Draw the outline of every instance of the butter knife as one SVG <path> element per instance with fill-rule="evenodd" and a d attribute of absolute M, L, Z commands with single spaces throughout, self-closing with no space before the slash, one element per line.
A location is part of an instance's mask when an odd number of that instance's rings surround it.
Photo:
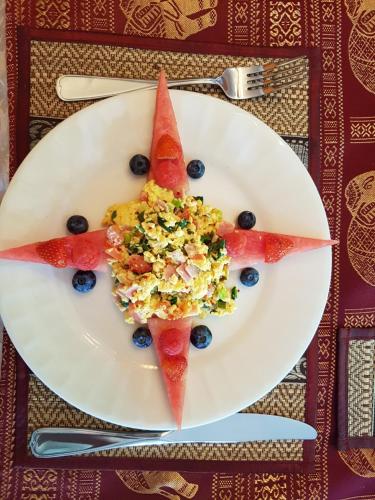
<path fill-rule="evenodd" d="M 281 440 L 311 440 L 316 438 L 317 434 L 315 429 L 306 423 L 283 417 L 259 414 L 239 413 L 213 423 L 183 430 L 161 431 L 148 431 L 132 430 L 125 432 L 117 432 L 85 429 L 63 428 L 40 428 L 33 432 L 30 441 L 30 448 L 34 456 L 41 458 L 51 458 L 76 455 L 132 446 L 157 445 L 192 443 L 234 443 L 256 441 Z"/>

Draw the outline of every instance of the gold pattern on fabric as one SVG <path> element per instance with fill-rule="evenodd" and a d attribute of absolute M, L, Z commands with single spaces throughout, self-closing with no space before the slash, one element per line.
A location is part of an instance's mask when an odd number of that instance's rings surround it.
<path fill-rule="evenodd" d="M 374 406 L 375 350 L 375 340 L 349 340 L 348 365 L 348 437 L 372 436 L 374 429 L 373 414 Z"/>
<path fill-rule="evenodd" d="M 345 0 L 345 4 L 348 16 L 353 24 L 349 39 L 348 50 L 348 54 L 351 68 L 355 76 L 365 89 L 372 93 L 375 93 L 375 2 L 372 0 Z"/>
<path fill-rule="evenodd" d="M 359 476 L 369 478 L 375 478 L 375 449 L 363 448 L 365 449 L 353 449 L 345 451 L 338 451 L 339 455 L 344 462 L 353 473 Z"/>
<path fill-rule="evenodd" d="M 101 478 L 101 472 L 98 470 L 80 470 L 68 469 L 67 473 L 66 498 L 63 500 L 74 500 L 78 499 L 87 500 L 100 500 Z"/>
<path fill-rule="evenodd" d="M 361 278 L 371 286 L 375 286 L 375 169 L 356 176 L 349 182 L 345 190 L 346 203 L 347 207 L 351 214 L 352 218 L 349 226 L 347 238 L 347 248 L 350 261 L 354 269 Z"/>
<path fill-rule="evenodd" d="M 200 487 L 196 484 L 187 482 L 184 477 L 177 472 L 163 471 L 143 471 L 121 470 L 117 470 L 116 473 L 118 477 L 127 488 L 138 494 L 145 494 L 160 495 L 170 500 L 190 499 L 194 498 Z"/>
<path fill-rule="evenodd" d="M 273 441 L 269 442 L 259 442 L 215 445 L 211 444 L 199 444 L 167 445 L 147 447 L 138 447 L 105 451 L 98 454 L 104 456 L 126 457 L 165 458 L 230 461 L 250 460 L 291 460 L 298 461 L 302 460 L 303 448 L 301 441 Z M 121 428 L 95 418 L 72 407 L 47 388 L 35 375 L 31 374 L 29 382 L 28 415 L 28 437 L 32 431 L 40 427 L 72 427 L 120 430 Z M 304 421 L 305 403 L 305 383 L 281 383 L 270 393 L 245 411 L 256 413 L 265 413 L 282 415 Z"/>
<path fill-rule="evenodd" d="M 80 5 L 82 9 L 81 21 L 83 30 L 92 31 L 115 32 L 114 13 L 114 7 L 113 0 L 83 0 Z"/>
<path fill-rule="evenodd" d="M 130 35 L 144 36 L 161 38 L 178 39 L 183 40 L 208 28 L 215 26 L 217 21 L 217 15 L 216 8 L 219 0 L 120 0 L 120 8 L 124 17 L 124 33 Z"/>
<path fill-rule="evenodd" d="M 347 328 L 366 328 L 375 326 L 375 307 L 373 308 L 353 309 L 349 309 L 345 310 L 345 315 L 344 326 Z"/>
<path fill-rule="evenodd" d="M 300 1 L 275 1 L 271 0 L 270 5 L 270 46 L 300 46 L 302 42 L 301 11 Z"/>
<path fill-rule="evenodd" d="M 227 67 L 248 65 L 258 59 L 253 58 L 217 55 L 189 54 L 174 52 L 165 52 L 108 46 L 102 46 L 87 44 L 65 43 L 31 41 L 31 89 L 30 114 L 33 116 L 59 118 L 64 118 L 90 104 L 90 102 L 80 102 L 68 103 L 58 100 L 55 89 L 56 79 L 63 74 L 84 74 L 88 75 L 151 79 L 156 77 L 161 67 L 165 68 L 168 75 L 174 78 L 183 78 L 218 75 Z M 243 109 L 254 114 L 281 135 L 308 137 L 308 84 L 307 80 L 297 86 L 280 90 L 277 94 L 264 98 L 236 101 L 232 101 Z M 191 90 L 228 100 L 217 86 L 185 86 L 184 90 Z"/>
<path fill-rule="evenodd" d="M 61 29 L 68 29 L 70 26 L 70 0 L 36 0 L 36 24 L 38 28 Z"/>
<path fill-rule="evenodd" d="M 362 144 L 375 143 L 375 116 L 370 116 L 368 117 L 350 117 L 350 143 Z"/>

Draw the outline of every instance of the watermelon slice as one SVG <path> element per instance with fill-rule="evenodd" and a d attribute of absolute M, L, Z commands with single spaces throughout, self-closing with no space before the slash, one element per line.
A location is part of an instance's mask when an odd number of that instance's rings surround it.
<path fill-rule="evenodd" d="M 183 411 L 189 348 L 192 323 L 192 319 L 188 318 L 177 320 L 164 320 L 154 317 L 147 322 L 152 335 L 159 363 L 162 373 L 171 409 L 178 427 L 181 428 Z"/>
<path fill-rule="evenodd" d="M 226 247 L 228 254 L 231 258 L 230 269 L 237 269 L 253 265 L 258 262 L 274 263 L 277 262 L 287 255 L 302 252 L 336 244 L 336 240 L 326 240 L 259 231 L 253 230 L 235 229 L 228 232 L 220 232 L 226 243 Z"/>
<path fill-rule="evenodd" d="M 150 156 L 151 160 L 151 164 L 148 178 L 154 180 L 159 186 L 173 190 L 176 196 L 179 197 L 183 195 L 187 187 L 188 181 L 183 155 L 183 151 L 179 135 L 175 116 L 167 85 L 165 73 L 162 69 L 159 77 L 154 118 L 152 143 Z"/>
<path fill-rule="evenodd" d="M 105 251 L 106 245 L 106 229 L 83 233 L 78 235 L 55 238 L 50 240 L 28 244 L 21 246 L 0 251 L 0 259 L 14 260 L 38 263 L 48 264 L 58 268 L 62 268 L 69 267 L 82 270 L 103 270 L 106 257 Z"/>

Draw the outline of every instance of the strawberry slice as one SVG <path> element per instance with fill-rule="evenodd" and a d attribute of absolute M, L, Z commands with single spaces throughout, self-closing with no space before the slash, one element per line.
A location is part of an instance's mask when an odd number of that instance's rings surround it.
<path fill-rule="evenodd" d="M 292 240 L 290 238 L 277 235 L 268 234 L 264 237 L 264 241 L 265 263 L 273 263 L 277 262 L 290 252 L 294 245 Z"/>
<path fill-rule="evenodd" d="M 152 265 L 144 260 L 143 256 L 139 255 L 131 255 L 128 260 L 127 264 L 129 265 L 130 270 L 137 274 L 142 274 L 153 271 L 152 270 Z"/>
<path fill-rule="evenodd" d="M 180 331 L 175 328 L 170 328 L 172 329 L 165 330 L 161 333 L 158 340 L 159 344 L 159 348 L 167 355 L 174 356 L 181 353 L 183 349 L 184 345 L 183 344 L 183 340 L 180 334 Z"/>
<path fill-rule="evenodd" d="M 165 134 L 160 137 L 156 146 L 156 158 L 159 160 L 176 160 L 181 153 L 181 149 L 179 144 L 169 135 Z"/>
<path fill-rule="evenodd" d="M 185 357 L 181 355 L 175 356 L 166 356 L 163 361 L 161 366 L 165 375 L 169 379 L 173 382 L 178 382 L 182 378 L 187 367 L 187 361 Z"/>
<path fill-rule="evenodd" d="M 66 268 L 68 261 L 68 254 L 64 239 L 65 238 L 56 238 L 43 242 L 39 243 L 36 247 L 36 251 L 39 256 L 47 263 L 57 268 Z"/>

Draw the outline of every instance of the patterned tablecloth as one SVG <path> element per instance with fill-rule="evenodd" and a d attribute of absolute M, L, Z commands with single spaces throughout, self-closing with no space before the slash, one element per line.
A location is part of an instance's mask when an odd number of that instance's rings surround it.
<path fill-rule="evenodd" d="M 204 45 L 207 53 L 241 55 L 249 48 L 268 47 L 281 52 L 288 47 L 302 51 L 317 48 L 320 54 L 320 71 L 315 70 L 310 84 L 320 84 L 320 134 L 315 134 L 309 121 L 310 146 L 320 142 L 320 191 L 327 214 L 332 236 L 341 242 L 334 252 L 331 290 L 316 340 L 316 359 L 313 363 L 317 371 L 315 406 L 318 435 L 315 446 L 315 470 L 310 473 L 249 472 L 245 469 L 240 472 L 182 472 L 177 465 L 173 472 L 159 472 L 156 459 L 150 471 L 106 470 L 99 468 L 49 468 L 33 464 L 15 468 L 15 452 L 19 444 L 15 426 L 16 416 L 12 408 L 16 394 L 15 353 L 7 339 L 0 388 L 0 499 L 85 498 L 89 499 L 140 498 L 145 494 L 152 498 L 184 499 L 271 499 L 342 500 L 375 498 L 375 451 L 369 448 L 336 451 L 336 335 L 339 327 L 373 328 L 375 321 L 375 5 L 372 0 L 266 0 L 229 0 L 225 3 L 214 0 L 31 0 L 8 0 L 6 24 L 10 143 L 10 174 L 14 172 L 27 147 L 29 124 L 16 119 L 16 106 L 24 88 L 18 80 L 18 70 L 28 64 L 17 44 L 17 26 L 26 26 L 35 29 L 58 30 L 56 37 L 69 42 L 85 38 L 96 44 L 96 32 L 109 34 L 108 43 L 116 46 L 117 34 L 135 36 L 141 45 L 147 39 L 148 48 L 163 50 L 166 38 L 179 40 L 181 50 L 195 52 Z M 31 92 L 31 111 L 36 136 L 41 126 L 34 122 L 41 116 L 51 120 L 63 118 L 64 108 L 60 116 L 48 115 L 48 98 L 38 103 Z M 31 52 L 34 58 L 48 56 L 48 48 L 38 41 Z M 36 394 L 44 393 L 33 381 Z M 17 388 L 25 381 L 17 377 Z M 34 59 L 30 72 L 37 67 Z M 282 127 L 282 117 L 275 128 Z"/>

